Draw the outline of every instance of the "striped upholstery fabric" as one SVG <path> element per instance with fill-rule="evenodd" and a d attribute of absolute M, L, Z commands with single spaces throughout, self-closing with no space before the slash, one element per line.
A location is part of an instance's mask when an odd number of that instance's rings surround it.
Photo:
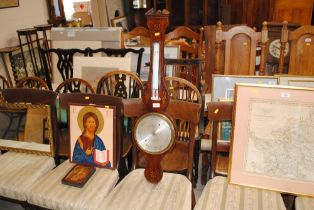
<path fill-rule="evenodd" d="M 62 184 L 61 181 L 68 172 L 75 164 L 71 163 L 67 160 L 41 178 L 35 183 L 34 183 L 27 196 L 27 202 L 34 205 L 56 210 L 62 209 L 69 210 L 85 210 L 95 208 L 99 203 L 114 187 L 119 179 L 119 175 L 117 170 L 103 169 L 97 168 L 96 171 L 84 186 L 83 188 L 79 188 L 66 185 Z"/>
<path fill-rule="evenodd" d="M 236 185 L 228 184 L 226 177 L 215 177 L 207 183 L 203 191 L 201 196 L 197 202 L 194 210 L 286 210 L 280 193 L 267 190 L 257 189 L 259 188 L 245 187 Z"/>
<path fill-rule="evenodd" d="M 26 197 L 27 191 L 34 182 L 40 177 L 55 167 L 55 163 L 52 157 L 21 153 L 7 152 L 7 153 L 0 155 L 0 196 L 22 201 L 26 201 Z"/>
<path fill-rule="evenodd" d="M 314 198 L 306 197 L 296 197 L 295 204 L 295 209 L 298 210 L 313 210 L 314 208 Z"/>
<path fill-rule="evenodd" d="M 137 210 L 142 210 L 146 209 L 152 210 L 156 209 L 161 210 L 190 210 L 191 206 L 192 184 L 185 176 L 177 174 L 164 173 L 161 181 L 157 184 L 148 183 L 144 176 L 144 169 L 136 169 L 126 176 L 115 188 L 101 203 L 102 204 L 95 209 L 118 210 L 124 210 L 128 209 Z"/>

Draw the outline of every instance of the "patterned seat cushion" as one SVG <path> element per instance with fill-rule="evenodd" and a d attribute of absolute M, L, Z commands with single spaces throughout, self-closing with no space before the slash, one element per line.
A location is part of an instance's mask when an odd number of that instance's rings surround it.
<path fill-rule="evenodd" d="M 256 188 L 239 186 L 239 185 L 228 184 L 227 178 L 218 176 L 208 182 L 205 187 L 203 191 L 201 196 L 197 202 L 194 210 L 258 210 L 286 210 L 280 193 Z"/>
<path fill-rule="evenodd" d="M 38 178 L 42 176 L 55 167 L 55 163 L 53 157 L 35 155 L 33 154 L 18 153 L 12 152 L 7 152 L 7 153 L 0 155 L 0 168 L 1 166 L 0 175 L 0 196 L 22 201 L 26 201 L 26 194 L 30 187 Z"/>
<path fill-rule="evenodd" d="M 185 176 L 177 174 L 164 173 L 161 181 L 157 184 L 149 183 L 144 176 L 144 169 L 136 169 L 126 176 L 115 188 L 101 203 L 96 209 L 117 210 L 126 210 L 124 209 L 140 210 L 147 209 L 152 210 L 156 209 L 165 210 L 190 210 L 191 206 L 192 184 Z"/>
<path fill-rule="evenodd" d="M 313 210 L 314 208 L 314 198 L 306 197 L 297 197 L 295 201 L 295 209 L 298 210 Z"/>
<path fill-rule="evenodd" d="M 62 184 L 61 181 L 64 177 L 75 164 L 71 163 L 67 160 L 51 171 L 34 183 L 28 194 L 27 198 L 27 202 L 34 205 L 43 207 L 45 208 L 59 210 L 57 209 L 76 210 L 85 210 L 94 208 L 114 187 L 119 179 L 119 175 L 117 170 L 103 169 L 97 168 L 96 171 L 83 187 L 81 188 L 74 187 L 67 185 Z"/>

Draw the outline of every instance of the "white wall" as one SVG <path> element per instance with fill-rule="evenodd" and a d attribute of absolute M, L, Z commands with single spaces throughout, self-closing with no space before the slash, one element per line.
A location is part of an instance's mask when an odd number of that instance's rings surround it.
<path fill-rule="evenodd" d="M 15 7 L 3 9 L 0 10 L 0 26 L 1 30 L 0 35 L 0 48 L 19 45 L 17 35 L 16 30 L 31 27 L 35 25 L 43 24 L 47 23 L 48 18 L 48 12 L 46 2 L 46 0 L 19 0 L 19 7 Z M 0 62 L 0 74 L 5 75 L 2 60 Z"/>

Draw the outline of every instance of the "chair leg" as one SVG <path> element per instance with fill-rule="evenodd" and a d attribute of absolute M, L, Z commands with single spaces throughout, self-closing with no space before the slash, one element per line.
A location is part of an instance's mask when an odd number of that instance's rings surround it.
<path fill-rule="evenodd" d="M 197 187 L 196 186 L 198 178 L 198 167 L 199 163 L 200 149 L 200 145 L 201 141 L 200 140 L 196 140 L 198 141 L 195 141 L 194 154 L 194 174 L 193 187 Z"/>
<path fill-rule="evenodd" d="M 209 163 L 209 154 L 207 152 L 203 152 L 201 155 L 201 163 L 202 169 L 201 174 L 202 172 L 201 177 L 201 183 L 202 185 L 206 185 L 208 177 Z"/>

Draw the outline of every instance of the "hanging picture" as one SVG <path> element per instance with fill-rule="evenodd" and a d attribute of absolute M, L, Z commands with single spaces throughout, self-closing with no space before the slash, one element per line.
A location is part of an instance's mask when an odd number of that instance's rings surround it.
<path fill-rule="evenodd" d="M 83 105 L 72 104 L 69 106 L 70 130 L 70 161 L 80 164 L 109 168 L 115 168 L 115 141 L 116 137 L 115 132 L 115 107 L 88 105 L 89 106 Z"/>
<path fill-rule="evenodd" d="M 14 7 L 18 7 L 19 5 L 19 0 L 1 0 L 0 3 L 0 9 Z"/>

